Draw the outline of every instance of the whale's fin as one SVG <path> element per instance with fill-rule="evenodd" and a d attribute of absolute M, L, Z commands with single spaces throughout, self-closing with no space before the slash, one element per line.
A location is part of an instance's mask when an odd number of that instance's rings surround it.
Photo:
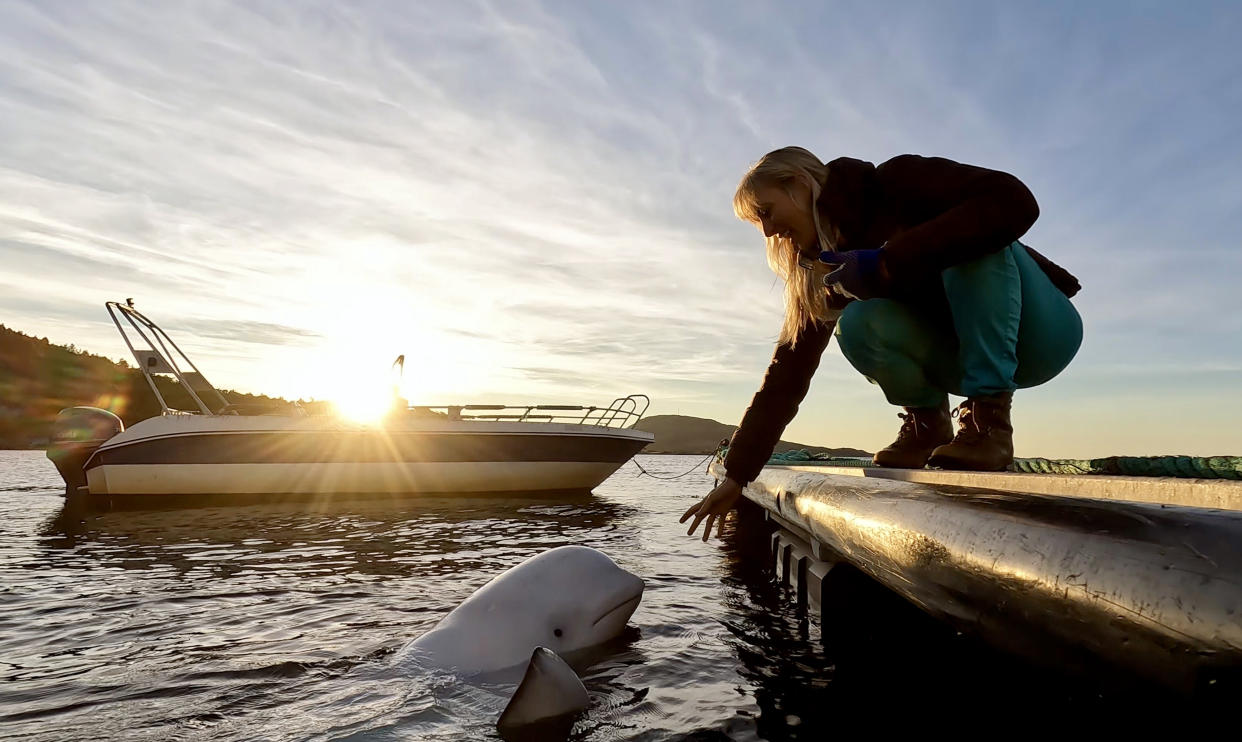
<path fill-rule="evenodd" d="M 502 737 L 506 739 L 525 737 L 522 730 L 533 725 L 543 728 L 547 725 L 563 724 L 567 734 L 573 722 L 573 715 L 585 709 L 589 704 L 589 696 L 583 684 L 571 667 L 552 650 L 538 646 L 533 652 L 523 679 L 500 717 L 497 725 Z"/>

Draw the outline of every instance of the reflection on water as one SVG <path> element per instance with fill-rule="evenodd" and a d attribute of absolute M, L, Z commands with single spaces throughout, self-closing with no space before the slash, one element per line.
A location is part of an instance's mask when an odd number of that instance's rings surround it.
<path fill-rule="evenodd" d="M 71 498 L 41 527 L 39 544 L 48 551 L 46 558 L 66 567 L 144 569 L 166 566 L 182 572 L 209 566 L 222 578 L 242 572 L 291 568 L 299 573 L 371 575 L 438 574 L 445 571 L 484 574 L 507 567 L 515 551 L 530 553 L 588 539 L 603 549 L 631 550 L 634 531 L 624 525 L 634 508 L 585 494 L 553 500 L 536 497 L 329 498 L 188 507 L 133 507 L 102 510 L 87 498 Z"/>
<path fill-rule="evenodd" d="M 574 542 L 594 546 L 646 581 L 646 592 L 625 636 L 599 652 L 582 674 L 593 703 L 572 734 L 575 740 L 821 739 L 855 723 L 861 712 L 891 714 L 894 708 L 973 713 L 971 704 L 1101 709 L 1100 688 L 1080 685 L 989 653 L 846 571 L 834 574 L 822 643 L 819 617 L 798 608 L 771 578 L 765 536 L 726 530 L 726 542 L 690 540 L 676 518 L 712 485 L 703 475 L 656 482 L 627 464 L 593 494 L 571 498 L 390 498 L 99 510 L 60 495 L 59 477 L 39 452 L 0 452 L 0 624 L 0 734 L 32 740 L 496 739 L 493 726 L 512 687 L 463 680 L 441 671 L 397 676 L 388 658 L 494 575 L 547 548 Z M 643 468 L 660 475 L 682 474 L 698 457 L 643 456 Z"/>
<path fill-rule="evenodd" d="M 0 616 L 0 655 L 5 663 L 0 688 L 0 723 L 33 739 L 223 739 L 495 739 L 493 725 L 512 687 L 469 682 L 439 671 L 397 677 L 388 659 L 396 649 L 422 633 L 491 577 L 541 550 L 569 543 L 594 545 L 646 580 L 647 591 L 626 635 L 596 654 L 583 674 L 593 705 L 574 733 L 576 739 L 676 739 L 685 735 L 752 727 L 757 708 L 737 690 L 736 663 L 719 630 L 719 548 L 685 538 L 674 517 L 711 485 L 702 475 L 666 483 L 636 476 L 636 467 L 625 467 L 593 494 L 571 497 L 306 499 L 287 502 L 241 501 L 179 509 L 131 503 L 114 510 L 61 496 L 56 474 L 38 452 L 0 453 L 0 503 L 13 517 L 0 523 L 0 566 L 6 610 Z M 685 457 L 644 457 L 645 469 L 666 476 L 689 468 Z"/>

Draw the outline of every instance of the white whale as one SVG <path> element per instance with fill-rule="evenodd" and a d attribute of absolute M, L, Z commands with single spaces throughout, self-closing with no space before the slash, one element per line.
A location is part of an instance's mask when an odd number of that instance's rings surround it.
<path fill-rule="evenodd" d="M 528 663 L 536 647 L 546 647 L 561 656 L 606 642 L 620 634 L 641 600 L 644 587 L 642 579 L 618 566 L 604 553 L 584 546 L 563 546 L 540 553 L 498 575 L 455 608 L 430 631 L 405 646 L 397 656 L 398 665 L 446 668 L 463 675 L 494 672 Z"/>

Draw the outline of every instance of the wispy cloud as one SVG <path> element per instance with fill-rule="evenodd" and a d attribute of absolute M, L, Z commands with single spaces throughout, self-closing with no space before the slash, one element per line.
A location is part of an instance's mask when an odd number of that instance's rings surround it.
<path fill-rule="evenodd" d="M 293 395 L 326 394 L 313 358 L 382 366 L 397 352 L 410 352 L 430 394 L 566 397 L 648 391 L 661 409 L 735 420 L 757 383 L 779 323 L 780 291 L 765 266 L 758 234 L 730 214 L 731 189 L 746 166 L 772 147 L 802 143 L 826 159 L 844 153 L 878 161 L 904 151 L 939 154 L 1010 170 L 1032 185 L 1044 211 L 1029 240 L 1080 275 L 1088 342 L 1073 369 L 1105 399 L 1122 357 L 1157 370 L 1140 382 L 1165 391 L 1198 369 L 1242 365 L 1242 305 L 1233 287 L 1239 268 L 1242 65 L 1232 41 L 1242 34 L 1242 14 L 1231 5 L 1082 7 L 839 3 L 621 5 L 475 2 L 382 3 L 6 3 L 0 12 L 0 308 L 5 323 L 112 355 L 117 349 L 99 305 L 128 295 L 204 357 L 199 364 L 222 386 Z M 831 350 L 792 438 L 876 447 L 892 436 L 892 419 L 875 392 Z M 1038 393 L 1052 416 L 1057 382 Z M 1072 373 L 1062 382 L 1066 400 L 1081 390 Z M 1118 440 L 1102 420 L 1101 441 Z"/>
<path fill-rule="evenodd" d="M 277 324 L 253 321 L 220 322 L 212 320 L 199 319 L 181 323 L 183 328 L 194 335 L 264 345 L 282 345 L 303 343 L 310 339 L 321 337 L 318 333 L 299 328 Z"/>

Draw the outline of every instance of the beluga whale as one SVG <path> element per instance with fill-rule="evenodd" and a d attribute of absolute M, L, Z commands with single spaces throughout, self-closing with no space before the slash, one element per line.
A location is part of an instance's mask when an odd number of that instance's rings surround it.
<path fill-rule="evenodd" d="M 483 585 L 426 633 L 404 646 L 397 655 L 397 665 L 404 670 L 435 668 L 447 670 L 464 677 L 496 674 L 526 666 L 525 677 L 502 715 L 502 737 L 524 725 L 565 718 L 587 707 L 589 698 L 579 678 L 561 657 L 605 643 L 621 634 L 641 601 L 644 585 L 642 579 L 620 567 L 599 550 L 577 545 L 557 547 L 536 555 L 507 570 Z"/>
<path fill-rule="evenodd" d="M 546 647 L 561 656 L 604 643 L 619 635 L 639 604 L 645 586 L 642 579 L 620 567 L 605 554 L 589 547 L 573 545 L 546 550 L 503 572 L 477 590 L 426 633 L 406 645 L 399 654 L 399 662 L 453 670 L 460 674 L 469 675 L 493 672 L 526 664 L 536 647 Z"/>

